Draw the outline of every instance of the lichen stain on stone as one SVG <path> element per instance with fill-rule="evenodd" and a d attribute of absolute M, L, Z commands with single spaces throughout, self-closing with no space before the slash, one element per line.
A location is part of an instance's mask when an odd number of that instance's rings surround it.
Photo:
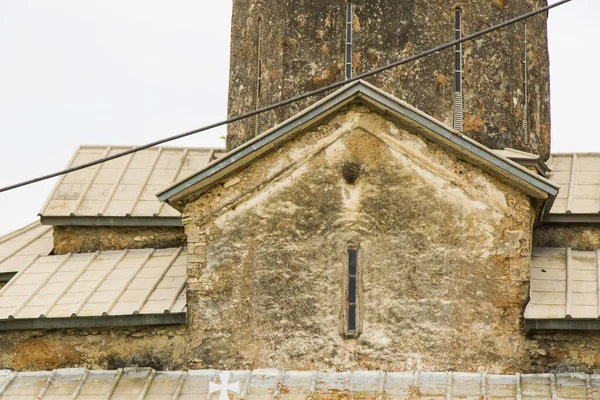
<path fill-rule="evenodd" d="M 481 134 L 485 133 L 485 126 L 486 122 L 482 118 L 484 114 L 484 107 L 483 102 L 479 99 L 477 102 L 477 108 L 475 113 L 469 112 L 465 112 L 464 127 L 463 132 L 470 134 Z"/>
<path fill-rule="evenodd" d="M 446 82 L 446 76 L 442 74 L 438 73 L 436 79 L 436 91 L 438 91 L 439 92 L 445 84 Z"/>
<path fill-rule="evenodd" d="M 82 353 L 73 347 L 60 340 L 48 340 L 41 338 L 33 338 L 17 343 L 12 362 L 13 368 L 20 369 L 26 369 L 35 364 L 39 369 L 52 369 L 70 366 L 79 361 L 82 357 Z"/>
<path fill-rule="evenodd" d="M 498 7 L 503 9 L 507 9 L 508 7 L 507 0 L 493 0 L 493 3 Z"/>
<path fill-rule="evenodd" d="M 319 89 L 331 84 L 335 83 L 337 79 L 340 75 L 342 71 L 340 67 L 336 64 L 331 64 L 326 71 L 324 75 L 318 76 L 313 76 L 311 79 L 311 83 L 310 87 L 313 89 Z"/>

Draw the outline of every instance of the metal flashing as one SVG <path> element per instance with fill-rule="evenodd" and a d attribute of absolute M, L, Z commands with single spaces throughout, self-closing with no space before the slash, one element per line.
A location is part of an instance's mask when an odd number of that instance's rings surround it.
<path fill-rule="evenodd" d="M 579 214 L 567 213 L 563 214 L 555 213 L 550 213 L 544 217 L 543 223 L 548 224 L 596 224 L 600 223 L 600 214 Z"/>
<path fill-rule="evenodd" d="M 525 319 L 525 329 L 528 331 L 546 331 L 550 330 L 553 331 L 558 330 L 581 331 L 600 331 L 600 319 Z"/>
<path fill-rule="evenodd" d="M 558 194 L 558 186 L 508 159 L 497 155 L 493 151 L 443 124 L 433 118 L 363 81 L 357 81 L 348 85 L 298 114 L 294 117 L 228 153 L 218 160 L 208 165 L 197 173 L 163 190 L 158 195 L 159 201 L 165 201 L 177 208 L 182 208 L 178 201 L 192 192 L 202 193 L 221 179 L 272 148 L 279 142 L 304 128 L 316 124 L 323 118 L 354 100 L 358 100 L 409 123 L 420 130 L 429 139 L 458 154 L 464 159 L 481 167 L 514 185 L 532 197 L 540 199 L 551 199 Z"/>
<path fill-rule="evenodd" d="M 117 217 L 95 216 L 40 216 L 41 223 L 44 225 L 61 226 L 97 226 L 120 227 L 183 227 L 182 221 L 180 216 L 174 217 L 135 217 L 129 216 Z"/>
<path fill-rule="evenodd" d="M 41 329 L 72 329 L 125 327 L 148 326 L 185 324 L 187 320 L 185 311 L 178 313 L 150 314 L 119 315 L 115 316 L 81 317 L 53 318 L 36 318 L 5 320 L 0 320 L 0 331 L 36 330 Z"/>

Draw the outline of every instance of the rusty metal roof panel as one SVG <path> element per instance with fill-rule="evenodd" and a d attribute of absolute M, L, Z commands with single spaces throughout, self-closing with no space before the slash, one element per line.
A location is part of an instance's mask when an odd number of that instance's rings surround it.
<path fill-rule="evenodd" d="M 531 272 L 530 301 L 525 312 L 525 318 L 534 320 L 551 319 L 598 319 L 600 315 L 600 299 L 599 295 L 600 285 L 600 251 L 576 251 L 569 248 L 533 248 Z"/>
<path fill-rule="evenodd" d="M 81 317 L 122 316 L 148 314 L 179 313 L 184 312 L 185 304 L 186 253 L 183 248 L 155 250 L 151 249 L 98 252 L 91 254 L 72 254 L 52 256 L 35 256 L 0 292 L 0 322 L 42 318 L 46 320 L 61 318 Z"/>
<path fill-rule="evenodd" d="M 47 255 L 51 253 L 53 248 L 53 232 L 51 226 L 44 226 L 39 222 L 35 222 L 25 227 L 8 234 L 0 237 L 0 274 L 20 271 L 34 256 L 41 255 Z"/>
<path fill-rule="evenodd" d="M 598 214 L 600 211 L 600 154 L 596 153 L 588 153 L 582 154 L 575 153 L 571 154 L 553 154 L 547 163 L 552 171 L 547 178 L 560 186 L 560 190 L 558 195 L 550 212 L 552 214 Z"/>
<path fill-rule="evenodd" d="M 179 217 L 179 212 L 159 202 L 155 194 L 165 187 L 197 171 L 210 162 L 223 151 L 218 149 L 154 147 L 92 167 L 64 175 L 59 181 L 40 212 L 41 218 L 56 217 Z M 67 166 L 69 168 L 132 149 L 134 146 L 82 146 L 75 153 Z"/>
<path fill-rule="evenodd" d="M 558 398 L 583 399 L 594 397 L 594 392 L 600 384 L 600 376 L 580 373 L 495 375 L 482 373 L 438 372 L 423 372 L 415 371 L 401 372 L 363 371 L 332 373 L 313 371 L 297 371 L 263 370 L 226 372 L 213 370 L 160 372 L 147 368 L 126 368 L 115 371 L 91 371 L 84 369 L 68 369 L 51 371 L 27 372 L 0 371 L 0 395 L 4 399 L 58 400 L 77 399 L 94 400 L 99 399 L 166 400 L 218 399 L 223 394 L 228 398 L 251 400 L 257 399 L 304 400 L 308 398 L 347 399 L 408 399 L 525 399 L 549 400 Z M 224 378 L 229 385 L 224 388 Z"/>

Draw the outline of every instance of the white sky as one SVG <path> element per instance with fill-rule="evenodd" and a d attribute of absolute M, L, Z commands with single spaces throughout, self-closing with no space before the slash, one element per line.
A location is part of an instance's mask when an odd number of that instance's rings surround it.
<path fill-rule="evenodd" d="M 78 144 L 119 144 L 138 145 L 202 126 L 226 118 L 231 1 L 183 0 L 166 2 L 157 0 L 1 0 L 0 7 L 0 187 L 63 169 Z M 574 0 L 551 12 L 549 28 L 550 33 L 553 152 L 600 152 L 600 133 L 595 124 L 595 112 L 599 103 L 596 97 L 600 90 L 600 2 L 596 0 Z M 0 234 L 6 233 L 33 221 L 56 181 L 52 180 L 0 194 Z M 169 144 L 188 146 L 224 146 L 225 128 Z"/>

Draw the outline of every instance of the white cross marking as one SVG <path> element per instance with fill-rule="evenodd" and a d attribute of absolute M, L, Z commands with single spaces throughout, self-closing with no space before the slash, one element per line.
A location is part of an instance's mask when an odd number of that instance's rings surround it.
<path fill-rule="evenodd" d="M 229 381 L 231 374 L 230 372 L 221 372 L 219 373 L 221 384 L 218 384 L 214 382 L 209 382 L 209 394 L 216 393 L 214 392 L 220 391 L 219 400 L 229 400 L 228 392 L 232 392 L 238 394 L 240 393 L 240 382 L 229 383 Z"/>

